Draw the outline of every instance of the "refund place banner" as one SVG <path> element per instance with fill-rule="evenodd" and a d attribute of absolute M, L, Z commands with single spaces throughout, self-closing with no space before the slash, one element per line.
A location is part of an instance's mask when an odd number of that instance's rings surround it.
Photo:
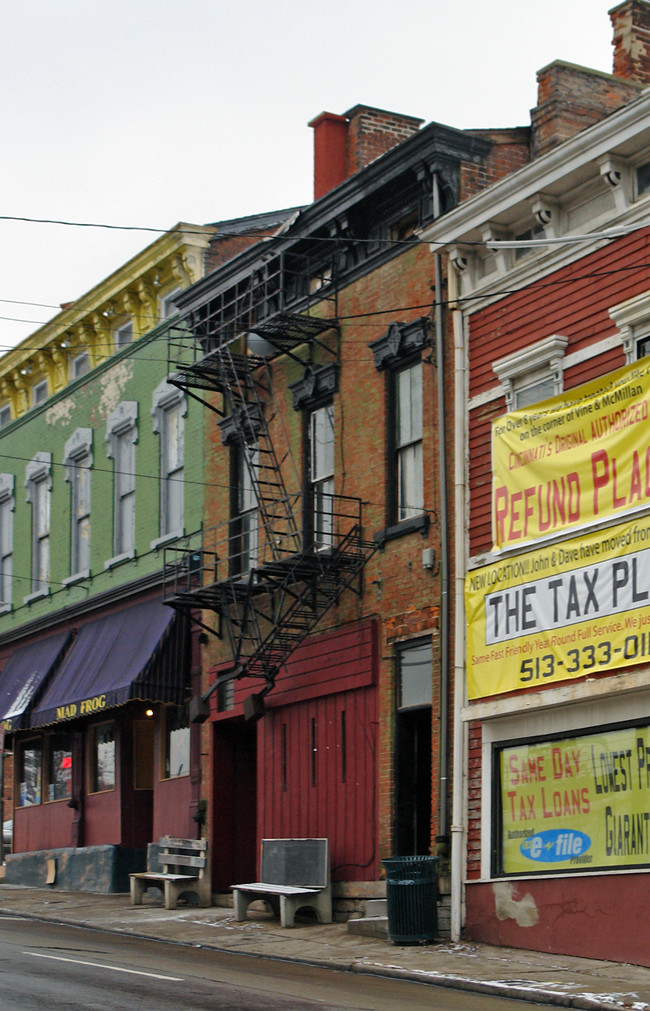
<path fill-rule="evenodd" d="M 512 546 L 551 536 L 573 526 L 581 529 L 608 516 L 619 517 L 650 504 L 650 428 L 648 424 L 650 391 L 650 362 L 645 359 L 529 408 L 514 411 L 494 421 L 492 433 L 493 489 L 493 539 L 496 548 Z"/>
<path fill-rule="evenodd" d="M 466 578 L 465 597 L 467 627 L 467 698 L 476 699 L 621 668 L 650 663 L 650 518 L 646 517 L 513 557 L 471 571 Z"/>

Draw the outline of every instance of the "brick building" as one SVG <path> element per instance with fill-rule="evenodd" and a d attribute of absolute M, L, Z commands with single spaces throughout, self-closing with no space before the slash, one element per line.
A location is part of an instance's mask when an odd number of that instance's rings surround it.
<path fill-rule="evenodd" d="M 448 840 L 449 634 L 445 453 L 439 443 L 449 405 L 443 370 L 451 361 L 433 305 L 443 282 L 417 232 L 437 215 L 449 212 L 465 192 L 500 173 L 499 149 L 517 161 L 529 147 L 521 131 L 501 131 L 495 140 L 359 105 L 342 116 L 324 113 L 314 119 L 315 200 L 279 234 L 213 271 L 179 297 L 180 321 L 169 332 L 170 365 L 180 389 L 206 403 L 206 481 L 210 488 L 202 532 L 169 557 L 178 572 L 168 600 L 180 610 L 200 610 L 203 627 L 203 691 L 191 711 L 203 724 L 203 794 L 213 855 L 213 886 L 221 892 L 237 881 L 254 880 L 260 838 L 279 836 L 328 836 L 338 914 L 345 917 L 379 889 L 382 856 L 444 852 Z"/>
<path fill-rule="evenodd" d="M 456 350 L 456 549 L 457 600 L 455 764 L 452 933 L 498 944 L 649 964 L 643 926 L 650 879 L 648 747 L 649 728 L 647 541 L 650 497 L 647 413 L 648 405 L 650 186 L 650 3 L 628 0 L 610 11 L 614 29 L 614 75 L 557 62 L 539 72 L 539 102 L 531 117 L 531 161 L 458 206 L 424 232 L 438 247 L 443 242 L 450 262 L 450 323 Z"/>

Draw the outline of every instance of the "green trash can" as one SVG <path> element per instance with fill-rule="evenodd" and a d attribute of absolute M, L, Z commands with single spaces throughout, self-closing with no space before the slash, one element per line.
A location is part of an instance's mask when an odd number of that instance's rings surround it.
<path fill-rule="evenodd" d="M 434 940 L 437 932 L 437 887 L 436 864 L 438 858 L 434 856 L 390 857 L 382 861 L 386 874 L 386 887 L 389 939 L 393 944 L 407 945 L 424 944 Z"/>

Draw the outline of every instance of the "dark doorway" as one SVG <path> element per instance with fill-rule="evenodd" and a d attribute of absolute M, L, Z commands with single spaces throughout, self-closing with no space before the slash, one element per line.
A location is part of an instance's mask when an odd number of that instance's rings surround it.
<path fill-rule="evenodd" d="M 406 645 L 398 651 L 398 693 L 396 718 L 395 763 L 396 787 L 396 816 L 395 839 L 397 856 L 427 855 L 431 853 L 432 736 L 431 732 L 432 712 L 431 704 L 432 690 L 431 644 L 428 640 Z"/>
<path fill-rule="evenodd" d="M 212 867 L 213 887 L 218 891 L 227 891 L 235 883 L 255 880 L 256 871 L 257 793 L 256 781 L 257 773 L 256 755 L 257 723 L 234 720 L 213 723 L 213 764 L 211 810 Z"/>

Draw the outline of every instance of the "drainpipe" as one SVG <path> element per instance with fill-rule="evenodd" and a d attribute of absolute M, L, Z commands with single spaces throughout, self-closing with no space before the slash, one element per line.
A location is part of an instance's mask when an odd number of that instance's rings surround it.
<path fill-rule="evenodd" d="M 449 305 L 452 312 L 454 344 L 454 410 L 455 426 L 454 473 L 455 559 L 455 646 L 454 679 L 453 758 L 453 786 L 451 842 L 451 939 L 459 942 L 464 921 L 464 869 L 466 856 L 467 769 L 467 725 L 461 718 L 465 700 L 464 662 L 465 658 L 465 633 L 464 586 L 467 530 L 465 460 L 467 441 L 465 406 L 466 398 L 466 358 L 463 313 L 457 302 L 457 279 L 454 267 L 450 266 L 448 278 Z"/>
<path fill-rule="evenodd" d="M 441 258 L 437 251 L 434 255 L 435 298 L 435 348 L 437 371 L 438 426 L 439 446 L 439 483 L 440 495 L 439 514 L 441 535 L 440 540 L 440 736 L 439 744 L 440 764 L 439 830 L 438 840 L 443 846 L 448 843 L 449 826 L 448 813 L 449 775 L 449 570 L 447 535 L 448 524 L 446 468 L 447 464 L 446 442 L 444 345 Z M 433 211 L 434 219 L 440 215 L 440 197 L 438 177 L 433 173 Z"/>

